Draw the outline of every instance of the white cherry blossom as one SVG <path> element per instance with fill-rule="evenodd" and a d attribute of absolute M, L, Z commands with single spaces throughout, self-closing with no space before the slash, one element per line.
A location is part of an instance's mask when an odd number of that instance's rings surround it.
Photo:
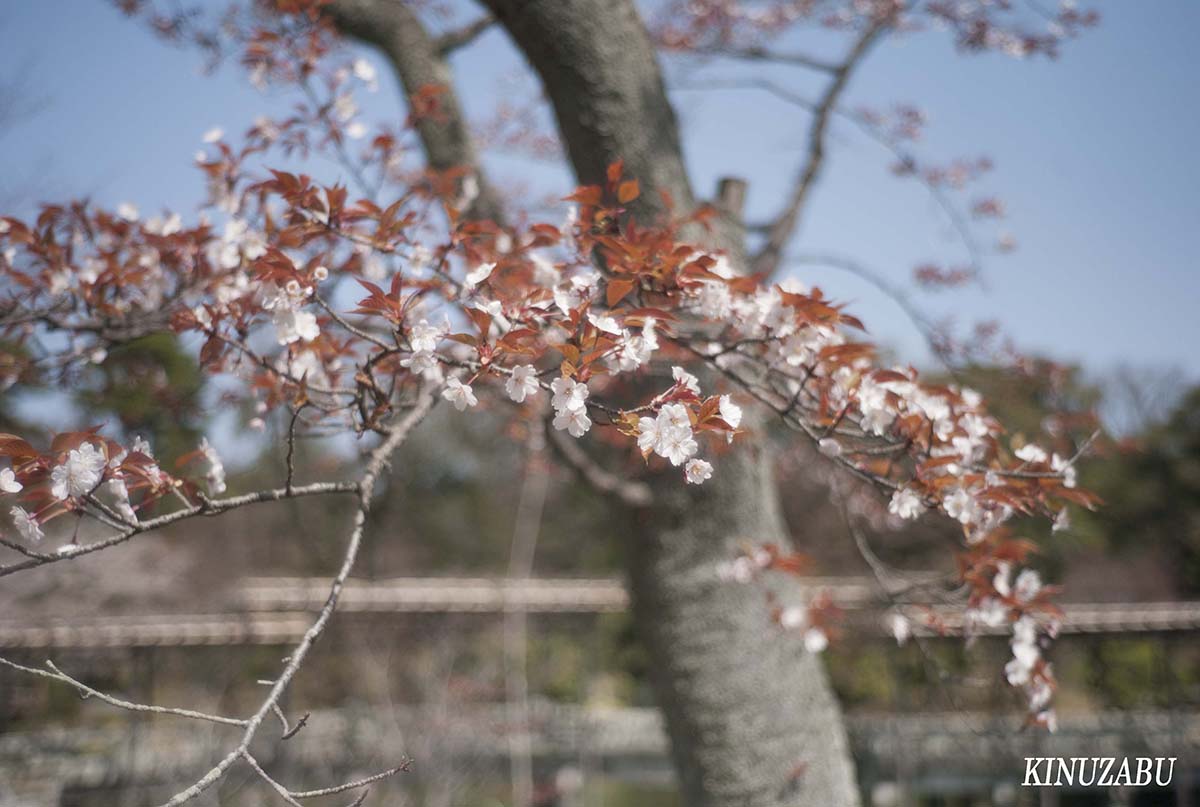
<path fill-rule="evenodd" d="M 226 474 L 224 465 L 218 453 L 206 438 L 201 438 L 198 450 L 209 464 L 206 473 L 207 486 L 212 494 L 220 494 L 226 492 Z"/>
<path fill-rule="evenodd" d="M 512 400 L 518 403 L 523 403 L 527 398 L 536 394 L 539 388 L 536 368 L 531 365 L 520 365 L 513 368 L 512 373 L 505 383 L 506 392 Z"/>
<path fill-rule="evenodd" d="M 23 489 L 23 485 L 17 480 L 14 471 L 10 468 L 5 468 L 0 471 L 0 492 L 9 493 L 18 493 Z"/>
<path fill-rule="evenodd" d="M 1028 443 L 1015 452 L 1016 457 L 1026 462 L 1035 463 L 1041 463 L 1046 462 L 1048 456 L 1045 450 L 1033 443 Z"/>
<path fill-rule="evenodd" d="M 730 427 L 736 430 L 740 427 L 743 415 L 743 409 L 733 401 L 731 395 L 725 394 L 720 397 L 719 402 L 719 412 L 721 419 L 725 421 Z"/>
<path fill-rule="evenodd" d="M 685 467 L 685 478 L 687 483 L 692 484 L 700 484 L 712 477 L 713 467 L 709 462 L 702 459 L 695 458 L 688 461 Z"/>
<path fill-rule="evenodd" d="M 693 393 L 699 395 L 700 391 L 699 381 L 697 377 L 679 366 L 672 366 L 672 375 L 675 381 Z"/>
<path fill-rule="evenodd" d="M 486 262 L 480 264 L 465 275 L 465 286 L 469 289 L 473 289 L 485 280 L 489 278 L 496 266 L 495 262 Z"/>
<path fill-rule="evenodd" d="M 107 463 L 104 454 L 91 443 L 85 443 L 68 452 L 65 462 L 54 467 L 51 472 L 51 493 L 56 498 L 62 500 L 83 496 L 95 489 L 101 480 Z"/>
<path fill-rule="evenodd" d="M 823 652 L 828 646 L 829 642 L 828 637 L 824 631 L 816 627 L 812 627 L 807 630 L 804 635 L 804 648 L 810 653 L 815 654 Z"/>
<path fill-rule="evenodd" d="M 13 506 L 10 510 L 10 516 L 19 534 L 27 541 L 31 543 L 38 543 L 44 538 L 44 534 L 36 519 L 20 506 Z"/>
<path fill-rule="evenodd" d="M 913 520 L 919 517 L 926 509 L 922 498 L 913 488 L 904 488 L 893 493 L 888 508 L 889 512 L 905 520 Z"/>
<path fill-rule="evenodd" d="M 560 377 L 551 382 L 551 388 L 553 395 L 551 402 L 552 407 L 559 413 L 566 411 L 580 411 L 585 410 L 589 391 L 588 387 L 584 384 L 567 377 Z"/>
<path fill-rule="evenodd" d="M 585 407 L 575 409 L 563 409 L 558 411 L 552 422 L 555 429 L 560 430 L 565 430 L 573 437 L 580 438 L 590 429 L 592 422 L 588 416 Z"/>
<path fill-rule="evenodd" d="M 478 401 L 471 386 L 463 383 L 460 379 L 452 377 L 447 380 L 446 387 L 441 394 L 443 398 L 453 404 L 458 411 L 464 411 L 469 407 L 477 406 Z"/>

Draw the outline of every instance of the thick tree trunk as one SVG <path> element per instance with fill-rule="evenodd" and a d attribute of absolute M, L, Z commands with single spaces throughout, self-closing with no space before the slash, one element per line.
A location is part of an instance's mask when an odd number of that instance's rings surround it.
<path fill-rule="evenodd" d="M 664 713 L 687 806 L 765 805 L 856 805 L 858 796 L 840 710 L 831 692 L 820 658 L 806 652 L 795 637 L 773 630 L 764 593 L 759 587 L 719 581 L 716 566 L 734 556 L 741 541 L 772 541 L 787 544 L 769 457 L 763 447 L 742 446 L 720 458 L 716 475 L 701 488 L 679 485 L 676 475 L 656 486 L 654 508 L 646 514 L 644 534 L 634 536 L 631 573 L 635 618 L 653 661 L 656 689 Z"/>
<path fill-rule="evenodd" d="M 637 515 L 645 530 L 632 538 L 631 579 L 635 618 L 654 662 L 656 691 L 666 719 L 685 803 L 691 807 L 805 805 L 832 807 L 858 804 L 859 799 L 841 716 L 819 660 L 772 630 L 762 590 L 719 581 L 716 565 L 733 557 L 741 541 L 787 541 L 766 447 L 744 444 L 721 458 L 714 478 L 699 488 L 680 485 L 677 473 L 655 485 L 655 503 Z M 641 215 L 655 215 L 659 191 L 669 192 L 680 210 L 693 205 L 673 110 L 667 98 L 652 44 L 631 0 L 485 0 L 543 80 L 580 184 L 599 182 L 608 163 L 623 158 L 627 173 L 643 183 Z"/>

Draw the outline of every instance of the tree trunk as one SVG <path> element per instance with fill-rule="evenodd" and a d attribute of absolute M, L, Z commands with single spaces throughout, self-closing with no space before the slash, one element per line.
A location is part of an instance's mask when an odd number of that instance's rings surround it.
<path fill-rule="evenodd" d="M 745 439 L 737 449 L 721 457 L 715 476 L 701 487 L 684 486 L 676 473 L 656 484 L 655 502 L 637 516 L 644 530 L 633 538 L 630 573 L 635 620 L 654 662 L 656 692 L 665 717 L 685 804 L 691 807 L 857 806 L 859 799 L 841 716 L 819 660 L 773 630 L 761 589 L 718 580 L 717 563 L 733 558 L 741 541 L 787 543 L 766 446 Z M 609 162 L 624 159 L 626 175 L 638 178 L 643 188 L 639 217 L 661 213 L 658 192 L 668 191 L 680 211 L 694 204 L 683 160 L 674 111 L 667 99 L 653 46 L 631 0 L 485 0 L 542 79 L 580 184 L 600 183 Z M 726 239 L 722 245 L 737 253 L 739 245 Z"/>

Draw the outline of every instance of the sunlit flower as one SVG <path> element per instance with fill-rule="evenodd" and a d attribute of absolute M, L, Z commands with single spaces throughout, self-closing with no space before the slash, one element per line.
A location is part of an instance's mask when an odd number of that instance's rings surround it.
<path fill-rule="evenodd" d="M 735 429 L 739 428 L 742 421 L 743 413 L 742 407 L 733 402 L 731 396 L 726 394 L 721 396 L 719 400 L 719 412 L 721 419 L 725 421 L 731 428 Z"/>
<path fill-rule="evenodd" d="M 679 466 L 696 453 L 699 447 L 693 436 L 690 428 L 682 427 L 671 427 L 662 432 L 659 440 L 658 453 L 670 461 L 672 465 Z"/>
<path fill-rule="evenodd" d="M 965 489 L 959 488 L 943 500 L 943 508 L 947 515 L 965 525 L 977 521 L 980 515 L 980 508 L 974 496 Z"/>
<path fill-rule="evenodd" d="M 44 534 L 36 519 L 20 506 L 13 506 L 10 510 L 10 515 L 19 534 L 27 541 L 31 543 L 39 542 L 44 538 Z"/>
<path fill-rule="evenodd" d="M 580 411 L 586 408 L 586 400 L 589 394 L 589 390 L 586 384 L 577 382 L 573 379 L 565 377 L 558 377 L 551 382 L 551 389 L 553 393 L 551 404 L 555 411 L 561 413 L 567 411 Z"/>
<path fill-rule="evenodd" d="M 781 626 L 788 630 L 795 630 L 805 625 L 807 621 L 807 615 L 804 608 L 794 605 L 789 605 L 780 609 L 778 618 Z"/>
<path fill-rule="evenodd" d="M 207 484 L 211 493 L 216 494 L 224 493 L 226 489 L 226 472 L 222 461 L 215 449 L 206 438 L 201 438 L 198 450 L 209 464 L 206 473 Z"/>
<path fill-rule="evenodd" d="M 685 478 L 687 483 L 692 484 L 700 484 L 712 477 L 713 467 L 709 462 L 702 459 L 695 458 L 688 461 L 685 467 Z"/>
<path fill-rule="evenodd" d="M 1068 509 L 1065 507 L 1059 511 L 1054 520 L 1051 531 L 1056 533 L 1070 529 L 1071 525 L 1070 514 Z"/>
<path fill-rule="evenodd" d="M 100 482 L 107 463 L 104 454 L 91 443 L 84 443 L 77 448 L 69 451 L 65 462 L 53 468 L 51 472 L 51 493 L 56 499 L 64 500 L 89 494 Z"/>
<path fill-rule="evenodd" d="M 1025 462 L 1036 463 L 1042 463 L 1047 461 L 1047 454 L 1044 449 L 1033 443 L 1030 443 L 1023 446 L 1015 452 L 1015 456 Z"/>
<path fill-rule="evenodd" d="M 617 320 L 611 316 L 607 315 L 598 315 L 590 311 L 587 315 L 588 321 L 598 330 L 602 332 L 614 335 L 620 335 L 622 331 L 621 327 Z"/>
<path fill-rule="evenodd" d="M 481 264 L 466 274 L 465 279 L 465 285 L 469 288 L 474 288 L 488 278 L 496 267 L 494 262 L 481 263 Z"/>
<path fill-rule="evenodd" d="M 581 437 L 590 429 L 592 422 L 588 416 L 585 408 L 575 409 L 565 409 L 559 410 L 552 422 L 555 429 L 560 430 L 565 430 L 573 437 Z"/>
<path fill-rule="evenodd" d="M 520 365 L 513 368 L 512 373 L 506 381 L 505 388 L 510 398 L 517 403 L 523 403 L 527 397 L 534 395 L 538 392 L 539 388 L 536 368 L 531 365 Z"/>
<path fill-rule="evenodd" d="M 373 92 L 377 90 L 378 86 L 376 70 L 372 64 L 365 59 L 360 58 L 355 61 L 352 66 L 352 71 L 354 76 L 365 84 L 368 90 Z"/>
<path fill-rule="evenodd" d="M 478 402 L 472 388 L 469 384 L 463 384 L 459 378 L 449 378 L 446 388 L 442 393 L 442 397 L 453 404 L 458 411 L 464 411 L 469 407 L 474 407 Z"/>
<path fill-rule="evenodd" d="M 804 647 L 810 653 L 814 654 L 823 652 L 828 646 L 829 642 L 826 633 L 817 627 L 812 627 L 807 630 L 804 635 Z"/>
<path fill-rule="evenodd" d="M 921 496 L 911 488 L 904 488 L 893 493 L 888 508 L 889 512 L 905 520 L 912 520 L 917 518 L 925 511 L 925 506 Z"/>
<path fill-rule="evenodd" d="M 672 375 L 676 382 L 695 394 L 699 395 L 700 389 L 698 378 L 681 367 L 677 366 L 672 366 Z"/>
<path fill-rule="evenodd" d="M 18 493 L 23 489 L 23 485 L 17 481 L 14 471 L 10 468 L 5 468 L 0 471 L 0 492 L 9 493 Z"/>
<path fill-rule="evenodd" d="M 128 522 L 137 522 L 137 516 L 131 505 L 129 492 L 123 479 L 114 476 L 106 484 L 107 491 L 114 499 L 117 512 Z"/>

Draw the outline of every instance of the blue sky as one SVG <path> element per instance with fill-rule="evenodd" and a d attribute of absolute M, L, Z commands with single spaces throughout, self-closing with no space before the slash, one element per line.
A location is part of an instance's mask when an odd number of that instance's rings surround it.
<path fill-rule="evenodd" d="M 979 188 L 1003 197 L 1018 252 L 987 260 L 987 288 L 919 296 L 932 315 L 954 314 L 962 323 L 998 318 L 1021 346 L 1103 371 L 1119 362 L 1177 367 L 1193 382 L 1200 376 L 1199 282 L 1192 240 L 1200 218 L 1199 108 L 1194 104 L 1200 5 L 1186 0 L 1102 4 L 1103 25 L 1065 46 L 1059 62 L 957 54 L 945 33 L 929 32 L 886 43 L 872 54 L 850 87 L 848 106 L 916 102 L 931 121 L 918 150 L 938 160 L 987 154 L 997 167 Z M 192 212 L 202 195 L 202 182 L 191 161 L 204 131 L 217 124 L 238 133 L 257 115 L 287 102 L 250 88 L 236 68 L 204 76 L 197 52 L 169 47 L 101 0 L 46 0 L 8 5 L 0 19 L 0 68 L 39 104 L 37 112 L 0 136 L 0 197 L 50 201 L 86 194 L 108 205 L 131 199 L 147 214 L 164 206 Z M 922 260 L 962 261 L 963 250 L 921 186 L 889 176 L 890 155 L 847 125 L 834 129 L 830 158 L 795 250 L 847 254 L 901 283 Z M 758 221 L 770 215 L 796 172 L 808 121 L 804 113 L 754 91 L 679 91 L 673 94 L 684 128 L 687 157 L 698 192 L 708 194 L 722 174 L 740 175 L 750 180 L 749 218 Z M 916 364 L 928 359 L 919 337 L 890 301 L 851 276 L 805 268 L 798 276 L 853 304 L 876 338 Z M 498 29 L 455 58 L 469 113 L 482 120 L 494 98 L 522 74 L 522 63 Z M 494 178 L 559 192 L 570 184 L 565 170 L 506 156 L 492 161 Z M 764 67 L 671 62 L 668 73 L 676 85 L 763 74 Z M 378 95 L 363 101 L 370 119 L 393 120 L 401 114 L 399 96 L 389 76 Z M 813 77 L 797 70 L 771 69 L 768 75 L 807 97 L 817 94 Z M 836 54 L 844 42 L 824 34 L 798 44 Z"/>

